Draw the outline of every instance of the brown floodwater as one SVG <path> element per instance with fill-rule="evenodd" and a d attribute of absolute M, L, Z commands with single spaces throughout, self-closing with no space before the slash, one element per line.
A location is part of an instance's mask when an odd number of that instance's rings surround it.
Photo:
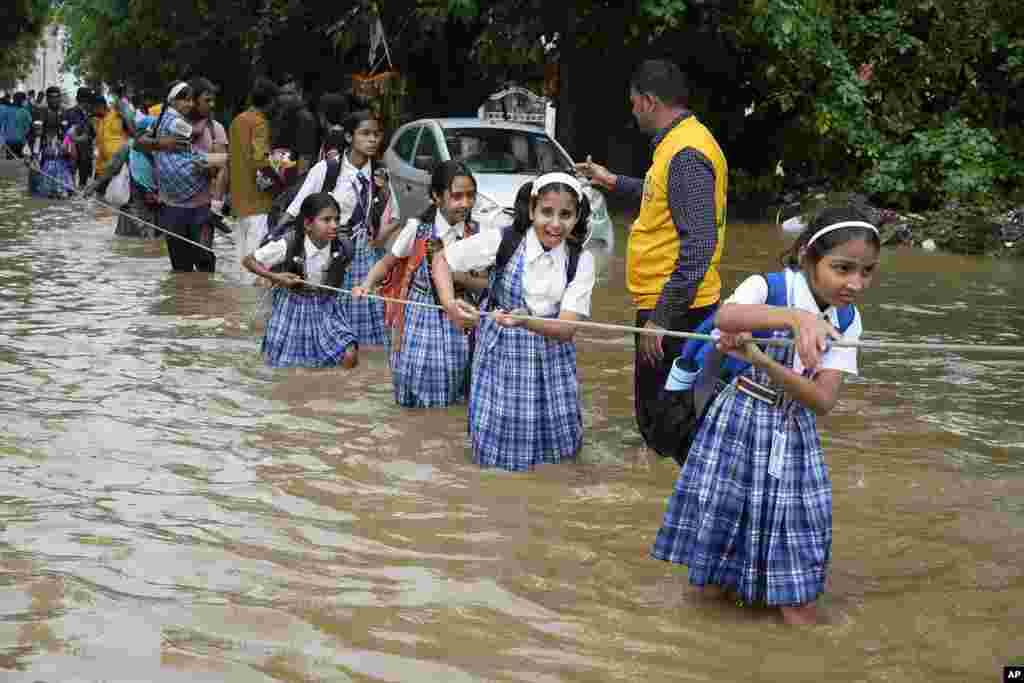
<path fill-rule="evenodd" d="M 834 490 L 834 540 L 830 582 L 817 628 L 785 628 L 773 612 L 698 599 L 688 591 L 685 569 L 654 560 L 648 554 L 678 469 L 643 449 L 632 418 L 632 339 L 623 335 L 587 333 L 578 337 L 586 432 L 581 460 L 521 474 L 481 470 L 469 461 L 465 408 L 413 412 L 394 406 L 385 357 L 369 351 L 357 371 L 268 370 L 259 356 L 258 290 L 238 285 L 232 246 L 224 242 L 217 276 L 172 274 L 162 243 L 114 237 L 112 214 L 88 204 L 28 200 L 9 171 L 0 186 L 0 675 L 6 681 L 706 681 L 1001 681 L 1003 665 L 1024 660 L 1024 358 L 930 352 L 862 352 L 860 378 L 848 382 L 836 411 L 821 422 Z M 861 305 L 867 339 L 1022 344 L 1024 265 L 1008 262 L 887 249 L 878 284 Z M 730 225 L 724 261 L 728 289 L 748 273 L 772 268 L 786 238 L 772 225 Z M 594 320 L 629 323 L 633 314 L 624 286 L 623 234 L 595 296 Z"/>

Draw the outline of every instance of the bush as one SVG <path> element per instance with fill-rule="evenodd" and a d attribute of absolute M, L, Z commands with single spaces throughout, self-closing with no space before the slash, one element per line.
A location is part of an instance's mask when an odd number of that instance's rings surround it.
<path fill-rule="evenodd" d="M 968 199 L 991 194 L 999 184 L 1017 180 L 1024 168 L 1024 163 L 1002 152 L 992 132 L 986 128 L 973 128 L 961 118 L 948 117 L 941 128 L 914 132 L 908 142 L 883 151 L 879 160 L 864 180 L 864 189 L 875 195 L 881 195 L 885 203 L 922 208 L 936 207 L 949 199 Z"/>

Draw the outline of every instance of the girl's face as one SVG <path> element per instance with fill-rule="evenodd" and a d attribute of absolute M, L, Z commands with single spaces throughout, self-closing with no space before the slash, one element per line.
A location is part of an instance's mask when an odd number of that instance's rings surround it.
<path fill-rule="evenodd" d="M 820 303 L 840 307 L 855 303 L 864 291 L 871 285 L 878 267 L 879 253 L 875 245 L 861 239 L 855 239 L 838 245 L 828 252 L 812 267 L 806 262 L 804 269 L 807 274 L 813 293 Z"/>
<path fill-rule="evenodd" d="M 467 176 L 456 176 L 452 181 L 450 188 L 441 196 L 434 194 L 433 198 L 439 210 L 449 225 L 453 226 L 466 220 L 475 203 L 476 197 L 476 186 L 474 180 Z"/>
<path fill-rule="evenodd" d="M 212 93 L 204 93 L 204 94 L 195 99 L 194 113 L 200 118 L 208 118 L 210 115 L 215 105 L 215 95 Z"/>
<path fill-rule="evenodd" d="M 383 133 L 380 122 L 375 119 L 370 119 L 360 123 L 354 132 L 350 137 L 349 141 L 354 151 L 368 158 L 374 158 L 377 154 L 382 139 Z"/>
<path fill-rule="evenodd" d="M 333 207 L 328 207 L 320 211 L 314 219 L 305 219 L 305 228 L 306 234 L 317 247 L 321 248 L 336 237 L 339 223 L 339 217 L 337 209 Z"/>
<path fill-rule="evenodd" d="M 553 190 L 541 193 L 531 202 L 530 216 L 536 235 L 543 247 L 547 250 L 557 247 L 572 231 L 576 225 L 578 212 L 577 201 L 574 194 L 559 190 Z"/>
<path fill-rule="evenodd" d="M 194 100 L 190 97 L 182 98 L 175 99 L 172 103 L 172 105 L 176 111 L 182 115 L 186 115 L 190 114 L 194 106 Z"/>

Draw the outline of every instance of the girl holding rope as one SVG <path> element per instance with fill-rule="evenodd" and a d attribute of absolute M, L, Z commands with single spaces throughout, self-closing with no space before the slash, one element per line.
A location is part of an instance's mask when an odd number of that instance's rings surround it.
<path fill-rule="evenodd" d="M 385 245 L 401 226 L 397 203 L 388 183 L 377 189 L 373 180 L 375 165 L 372 161 L 377 155 L 383 134 L 381 123 L 372 112 L 362 111 L 351 114 L 343 124 L 344 141 L 349 147 L 343 154 L 340 175 L 332 192 L 341 207 L 340 219 L 343 233 L 351 233 L 355 250 L 351 266 L 347 271 L 342 287 L 347 290 L 362 284 L 370 270 L 385 256 Z M 361 346 L 386 346 L 388 342 L 384 318 L 384 303 L 376 299 L 344 297 L 343 302 L 347 310 L 350 323 Z M 287 212 L 291 216 L 297 215 L 299 207 L 306 196 L 322 189 L 327 175 L 327 161 L 322 161 L 313 166 Z M 387 210 L 377 213 L 372 211 L 375 196 L 387 205 Z"/>
<path fill-rule="evenodd" d="M 479 233 L 479 226 L 471 217 L 477 190 L 476 182 L 470 170 L 460 162 L 444 161 L 432 172 L 430 192 L 433 203 L 417 220 L 410 220 L 396 239 L 390 251 L 370 271 L 361 286 L 354 289 L 353 296 L 364 296 L 389 274 L 400 279 L 400 297 L 418 303 L 435 303 L 437 299 L 431 273 L 433 255 L 448 246 Z M 446 406 L 466 401 L 466 379 L 470 356 L 468 336 L 440 310 L 418 306 L 388 304 L 388 317 L 393 329 L 391 364 L 396 404 L 401 406 L 426 408 Z M 477 294 L 487 286 L 486 277 L 465 273 L 460 281 L 460 298 L 476 301 Z M 393 271 L 401 259 L 405 259 L 404 266 Z"/>
<path fill-rule="evenodd" d="M 519 204 L 513 228 L 504 231 L 488 230 L 450 245 L 433 258 L 434 279 L 440 301 L 452 319 L 465 328 L 480 323 L 473 361 L 468 417 L 474 460 L 482 466 L 527 471 L 540 463 L 554 463 L 576 457 L 582 444 L 583 428 L 577 376 L 574 326 L 553 322 L 552 317 L 571 322 L 589 315 L 595 276 L 593 256 L 582 248 L 590 207 L 578 181 L 566 173 L 550 173 L 537 178 L 529 189 L 529 203 Z M 466 272 L 491 268 L 487 308 L 496 310 L 481 319 L 477 309 L 455 298 L 451 271 Z M 508 313 L 523 310 L 546 320 L 520 320 Z"/>
<path fill-rule="evenodd" d="M 294 229 L 281 238 L 267 243 L 242 260 L 243 267 L 274 284 L 271 316 L 266 328 L 262 348 L 267 365 L 274 367 L 326 367 L 340 365 L 346 369 L 358 365 L 358 341 L 350 325 L 342 299 L 330 291 L 304 285 L 304 280 L 312 284 L 339 287 L 351 257 L 351 243 L 338 235 L 339 205 L 330 193 L 320 192 L 307 196 L 302 203 L 299 216 L 300 229 Z"/>
<path fill-rule="evenodd" d="M 848 310 L 875 278 L 880 248 L 878 231 L 854 208 L 835 208 L 820 213 L 784 256 L 785 273 L 747 278 L 717 312 L 715 322 L 721 333 L 718 349 L 751 365 L 719 392 L 702 419 L 668 505 L 651 554 L 656 558 L 688 566 L 691 585 L 735 593 L 744 604 L 760 603 L 779 608 L 786 623 L 805 624 L 816 622 L 815 601 L 824 591 L 831 552 L 832 490 L 817 430 L 816 416 L 826 414 L 835 406 L 845 374 L 858 374 L 856 347 L 830 347 L 831 340 L 857 341 L 863 331 L 858 311 Z M 771 331 L 774 337 L 793 336 L 794 345 L 757 347 L 752 331 Z M 765 304 L 771 299 L 772 281 L 785 290 L 785 306 Z M 844 334 L 837 330 L 844 318 L 848 321 Z"/>

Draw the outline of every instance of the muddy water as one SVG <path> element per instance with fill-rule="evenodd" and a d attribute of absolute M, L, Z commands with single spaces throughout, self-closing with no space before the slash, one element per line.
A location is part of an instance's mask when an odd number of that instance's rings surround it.
<path fill-rule="evenodd" d="M 83 204 L 28 201 L 10 178 L 0 183 L 0 675 L 3 681 L 575 681 L 698 680 L 961 681 L 1000 680 L 1002 666 L 1024 656 L 1024 359 L 930 353 L 862 353 L 862 379 L 849 383 L 838 409 L 822 423 L 835 494 L 835 535 L 830 590 L 822 602 L 823 625 L 812 629 L 785 629 L 770 612 L 696 599 L 686 589 L 685 571 L 647 557 L 677 468 L 646 453 L 632 427 L 631 342 L 615 335 L 583 335 L 580 354 L 587 430 L 582 462 L 519 475 L 480 470 L 468 461 L 464 408 L 413 413 L 393 407 L 385 358 L 370 352 L 356 372 L 265 369 L 251 313 L 259 294 L 236 284 L 226 242 L 218 276 L 171 274 L 162 244 L 113 237 L 113 217 Z M 1021 265 L 890 250 L 884 254 L 881 281 L 861 307 L 871 339 L 1020 343 L 1024 322 Z M 770 267 L 785 238 L 771 227 L 738 225 L 730 228 L 725 275 L 729 288 L 748 272 Z M 632 314 L 624 291 L 621 247 L 595 299 L 595 319 L 626 323 Z"/>

